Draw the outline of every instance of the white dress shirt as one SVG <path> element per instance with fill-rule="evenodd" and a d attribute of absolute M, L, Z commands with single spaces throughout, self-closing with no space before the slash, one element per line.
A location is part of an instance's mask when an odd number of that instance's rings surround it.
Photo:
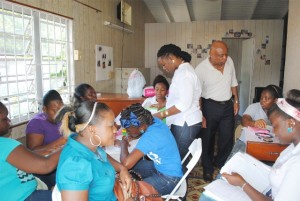
<path fill-rule="evenodd" d="M 169 90 L 169 94 L 167 98 L 166 107 L 167 109 L 174 106 L 182 112 L 167 117 L 167 125 L 175 124 L 173 125 L 183 126 L 186 121 L 188 126 L 196 124 L 202 122 L 202 113 L 199 106 L 199 101 L 201 94 L 201 86 L 198 78 L 193 67 L 188 63 L 182 63 L 174 73 L 171 84 Z"/>
<path fill-rule="evenodd" d="M 216 101 L 225 101 L 229 100 L 232 96 L 231 86 L 232 87 L 234 87 L 238 85 L 235 72 L 234 64 L 231 58 L 228 56 L 227 60 L 224 67 L 223 74 L 219 71 L 210 63 L 209 58 L 207 58 L 200 63 L 196 68 L 195 71 L 199 79 L 202 86 L 202 93 L 201 97 L 205 98 L 206 99 L 212 99 Z"/>

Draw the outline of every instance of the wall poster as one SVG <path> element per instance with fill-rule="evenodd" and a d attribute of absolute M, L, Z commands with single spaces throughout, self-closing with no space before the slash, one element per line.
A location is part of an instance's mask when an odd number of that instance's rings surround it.
<path fill-rule="evenodd" d="M 100 45 L 96 45 L 96 51 L 95 49 L 96 55 L 96 81 L 107 80 L 111 79 L 113 72 L 113 48 L 111 47 Z"/>

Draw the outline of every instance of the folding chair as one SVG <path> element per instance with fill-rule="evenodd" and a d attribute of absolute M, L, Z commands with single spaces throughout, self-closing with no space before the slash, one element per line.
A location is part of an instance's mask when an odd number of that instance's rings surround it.
<path fill-rule="evenodd" d="M 171 199 L 181 200 L 180 198 L 184 197 L 186 193 L 187 189 L 187 187 L 186 178 L 191 171 L 197 163 L 199 161 L 202 151 L 202 143 L 200 138 L 194 140 L 189 147 L 189 151 L 188 152 L 182 160 L 181 164 L 183 164 L 187 158 L 191 155 L 192 157 L 188 164 L 187 165 L 187 170 L 186 172 L 178 183 L 174 188 L 171 193 L 167 195 L 163 195 L 162 198 L 163 198 L 167 201 Z"/>
<path fill-rule="evenodd" d="M 52 192 L 52 201 L 62 201 L 61 194 L 59 190 L 58 189 L 57 185 L 56 184 Z"/>

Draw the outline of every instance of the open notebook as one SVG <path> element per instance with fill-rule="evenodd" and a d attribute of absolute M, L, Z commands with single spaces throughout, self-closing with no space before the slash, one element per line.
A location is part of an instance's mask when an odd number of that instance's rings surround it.
<path fill-rule="evenodd" d="M 271 167 L 266 165 L 253 157 L 245 153 L 238 152 L 224 165 L 220 172 L 223 173 L 225 172 L 229 174 L 233 172 L 239 173 L 247 182 L 257 190 L 265 194 L 270 190 L 269 175 Z M 217 179 L 207 186 L 206 185 L 204 194 L 216 200 L 221 201 L 231 201 L 233 200 L 238 201 L 242 201 L 251 200 L 246 193 L 242 191 L 240 187 L 230 185 L 228 182 L 222 179 Z"/>

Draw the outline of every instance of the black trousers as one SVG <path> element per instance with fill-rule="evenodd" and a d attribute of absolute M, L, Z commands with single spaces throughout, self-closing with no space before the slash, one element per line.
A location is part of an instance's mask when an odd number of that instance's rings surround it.
<path fill-rule="evenodd" d="M 202 99 L 202 109 L 203 115 L 206 119 L 207 128 L 202 128 L 200 136 L 202 140 L 202 164 L 204 172 L 209 173 L 213 173 L 214 169 L 213 165 L 215 165 L 219 168 L 223 166 L 232 149 L 233 145 L 234 125 L 234 115 L 233 102 L 230 100 L 222 103 L 214 101 L 210 99 Z M 216 132 L 218 132 L 217 153 L 214 158 L 214 144 L 215 140 Z"/>

